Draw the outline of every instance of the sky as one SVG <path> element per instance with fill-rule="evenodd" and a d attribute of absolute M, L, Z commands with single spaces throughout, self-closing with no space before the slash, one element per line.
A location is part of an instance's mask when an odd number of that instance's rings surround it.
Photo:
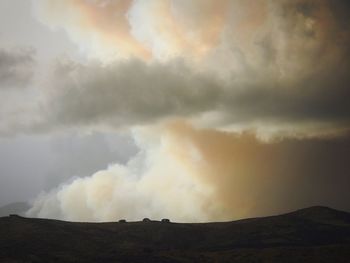
<path fill-rule="evenodd" d="M 145 217 L 156 219 L 166 218 L 182 222 L 198 222 L 231 220 L 282 213 L 314 205 L 323 205 L 350 211 L 350 20 L 350 4 L 344 0 L 63 0 L 0 0 L 0 205 L 24 200 L 32 204 L 26 216 L 79 221 L 139 220 Z"/>

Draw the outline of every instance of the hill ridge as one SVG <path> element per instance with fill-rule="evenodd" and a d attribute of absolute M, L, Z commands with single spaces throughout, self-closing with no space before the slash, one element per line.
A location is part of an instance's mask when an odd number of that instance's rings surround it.
<path fill-rule="evenodd" d="M 154 262 L 293 262 L 349 262 L 350 256 L 350 213 L 340 211 L 325 207 L 312 207 L 285 214 L 267 217 L 246 219 L 235 221 L 207 223 L 177 223 L 154 221 L 87 223 L 72 222 L 44 219 L 37 219 L 14 216 L 0 218 L 0 262 L 7 262 Z"/>

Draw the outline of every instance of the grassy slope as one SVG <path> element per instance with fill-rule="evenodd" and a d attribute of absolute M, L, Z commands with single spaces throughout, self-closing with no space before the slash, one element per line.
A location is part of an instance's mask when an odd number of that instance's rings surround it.
<path fill-rule="evenodd" d="M 39 219 L 32 219 L 17 217 L 6 217 L 0 218 L 0 262 L 153 262 L 325 262 L 350 262 L 350 214 L 323 207 L 313 207 L 284 215 L 219 223 L 191 224 L 151 222 L 107 223 L 76 223 L 53 220 Z"/>

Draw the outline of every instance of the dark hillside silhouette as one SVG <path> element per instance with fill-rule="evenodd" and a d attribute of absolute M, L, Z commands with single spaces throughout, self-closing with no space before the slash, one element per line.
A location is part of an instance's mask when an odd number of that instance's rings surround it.
<path fill-rule="evenodd" d="M 77 223 L 53 220 L 24 218 L 15 216 L 0 218 L 0 262 L 153 262 L 281 262 L 330 262 L 343 263 L 350 262 L 350 214 L 324 207 L 312 207 L 283 215 L 242 220 L 230 222 L 208 223 L 177 223 L 146 220 L 141 222 Z"/>

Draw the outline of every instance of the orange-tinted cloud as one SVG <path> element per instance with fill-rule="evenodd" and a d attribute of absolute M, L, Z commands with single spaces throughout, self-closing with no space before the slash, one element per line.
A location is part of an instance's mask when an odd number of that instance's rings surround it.
<path fill-rule="evenodd" d="M 49 23 L 64 27 L 80 46 L 84 47 L 94 42 L 98 43 L 97 49 L 112 49 L 121 57 L 138 57 L 146 60 L 153 56 L 159 57 L 160 52 L 172 57 L 181 55 L 202 56 L 219 43 L 221 34 L 225 26 L 228 14 L 229 0 L 212 1 L 194 1 L 190 3 L 191 10 L 184 12 L 181 3 L 168 0 L 154 0 L 146 2 L 128 0 L 112 1 L 88 1 L 84 0 L 62 1 L 51 0 L 36 3 L 39 16 Z"/>
<path fill-rule="evenodd" d="M 101 38 L 102 42 L 109 47 L 115 47 L 117 52 L 123 54 L 128 54 L 146 59 L 150 57 L 150 52 L 130 34 L 130 26 L 126 15 L 132 3 L 132 0 L 111 1 L 105 4 L 96 4 L 96 2 L 80 0 L 69 1 L 69 6 L 66 8 L 72 8 L 78 12 L 79 22 L 83 30 L 84 30 L 96 33 L 97 37 Z"/>
<path fill-rule="evenodd" d="M 350 180 L 347 173 L 349 169 L 350 137 L 322 139 L 289 139 L 265 143 L 256 139 L 254 132 L 239 134 L 197 129 L 182 121 L 177 121 L 164 126 L 143 128 L 134 131 L 135 139 L 141 150 L 127 165 L 115 164 L 88 177 L 77 179 L 47 194 L 38 197 L 28 216 L 51 217 L 70 220 L 102 221 L 123 218 L 130 220 L 139 220 L 145 216 L 155 219 L 167 217 L 174 221 L 190 222 L 228 220 L 281 213 L 312 205 L 326 205 L 343 209 L 349 209 L 348 199 L 349 193 L 347 187 Z"/>

